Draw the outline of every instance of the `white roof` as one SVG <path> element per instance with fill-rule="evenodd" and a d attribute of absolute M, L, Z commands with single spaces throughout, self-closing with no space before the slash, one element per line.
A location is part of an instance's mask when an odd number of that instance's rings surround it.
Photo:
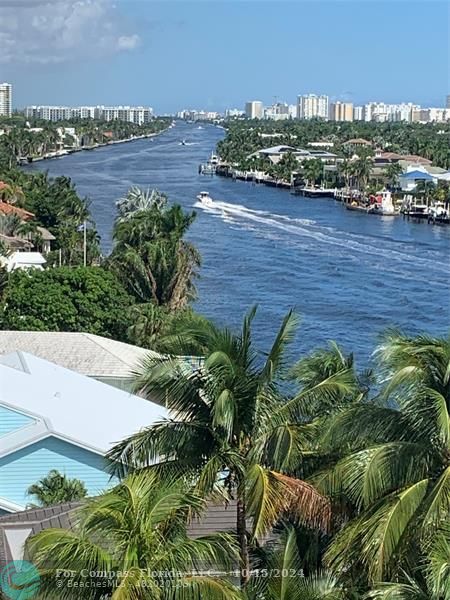
<path fill-rule="evenodd" d="M 46 260 L 41 253 L 37 252 L 25 252 L 17 251 L 8 256 L 4 262 L 6 263 L 6 267 L 9 272 L 15 269 L 32 268 L 42 269 L 44 264 L 46 263 Z"/>
<path fill-rule="evenodd" d="M 41 265 L 45 264 L 46 260 L 41 253 L 37 252 L 13 252 L 9 257 L 10 261 L 18 264 Z"/>
<path fill-rule="evenodd" d="M 17 352 L 0 357 L 0 403 L 7 407 L 21 411 L 35 417 L 34 424 L 0 438 L 0 457 L 51 435 L 58 436 L 78 445 L 103 454 L 119 441 L 163 418 L 167 413 L 164 408 L 156 404 L 93 379 L 79 374 L 27 353 Z"/>
<path fill-rule="evenodd" d="M 88 333 L 76 332 L 5 331 L 0 331 L 0 355 L 20 351 L 27 352 L 82 374 L 94 377 L 102 377 L 123 378 L 128 377 L 151 351 L 135 346 Z"/>

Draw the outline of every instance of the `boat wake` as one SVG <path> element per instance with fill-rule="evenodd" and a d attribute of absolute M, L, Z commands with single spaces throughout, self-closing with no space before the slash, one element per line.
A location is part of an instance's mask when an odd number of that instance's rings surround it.
<path fill-rule="evenodd" d="M 450 272 L 450 267 L 438 261 L 436 257 L 431 254 L 427 257 L 410 253 L 411 248 L 406 243 L 403 251 L 398 240 L 384 240 L 382 246 L 376 237 L 341 232 L 337 229 L 320 225 L 315 220 L 295 218 L 266 211 L 251 209 L 243 205 L 218 201 L 214 201 L 212 205 L 206 205 L 197 201 L 194 206 L 202 209 L 203 211 L 241 228 L 245 228 L 265 237 L 273 237 L 275 229 L 290 235 L 281 237 L 290 243 L 299 237 L 309 241 L 308 250 L 330 252 L 330 246 L 341 249 L 340 253 L 342 257 L 363 258 L 371 262 L 378 268 L 403 273 L 402 264 L 413 262 L 417 267 L 425 270 L 431 268 L 448 276 Z"/>

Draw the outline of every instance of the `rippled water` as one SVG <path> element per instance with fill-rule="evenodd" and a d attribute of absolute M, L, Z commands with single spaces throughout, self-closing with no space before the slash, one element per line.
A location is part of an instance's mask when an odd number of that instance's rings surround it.
<path fill-rule="evenodd" d="M 240 323 L 243 314 L 254 302 L 260 305 L 256 326 L 259 340 L 267 345 L 276 326 L 289 308 L 295 305 L 303 318 L 295 348 L 299 353 L 334 339 L 355 352 L 361 365 L 367 362 L 380 332 L 391 326 L 397 326 L 411 332 L 421 330 L 436 334 L 447 334 L 450 321 L 450 228 L 408 222 L 400 218 L 370 216 L 345 210 L 342 205 L 329 199 L 309 199 L 293 196 L 287 191 L 216 177 L 200 176 L 197 172 L 198 164 L 207 158 L 223 134 L 223 129 L 180 124 L 157 138 L 103 148 L 33 165 L 32 169 L 47 169 L 51 175 L 63 174 L 72 177 L 81 194 L 89 196 L 105 251 L 111 248 L 111 230 L 116 201 L 133 185 L 156 187 L 187 208 L 194 207 L 198 215 L 190 236 L 203 255 L 197 310 L 221 322 L 234 326 Z M 203 189 L 208 190 L 219 206 L 212 208 L 200 206 L 195 197 Z M 181 146 L 180 139 L 186 139 L 190 145 Z"/>

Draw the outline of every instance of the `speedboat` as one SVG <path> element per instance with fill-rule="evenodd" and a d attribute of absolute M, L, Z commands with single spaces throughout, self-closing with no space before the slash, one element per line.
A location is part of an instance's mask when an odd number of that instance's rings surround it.
<path fill-rule="evenodd" d="M 197 198 L 203 205 L 208 206 L 213 206 L 214 202 L 210 196 L 208 192 L 204 191 L 197 195 Z"/>

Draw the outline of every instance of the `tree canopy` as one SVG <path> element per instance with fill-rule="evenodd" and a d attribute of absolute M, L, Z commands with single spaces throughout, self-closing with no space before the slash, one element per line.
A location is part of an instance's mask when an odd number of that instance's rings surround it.
<path fill-rule="evenodd" d="M 120 340 L 127 340 L 128 314 L 132 300 L 112 273 L 101 267 L 63 267 L 44 270 L 14 271 L 9 274 L 8 283 L 4 291 L 1 307 L 0 322 L 2 329 L 53 331 L 84 331 Z"/>

